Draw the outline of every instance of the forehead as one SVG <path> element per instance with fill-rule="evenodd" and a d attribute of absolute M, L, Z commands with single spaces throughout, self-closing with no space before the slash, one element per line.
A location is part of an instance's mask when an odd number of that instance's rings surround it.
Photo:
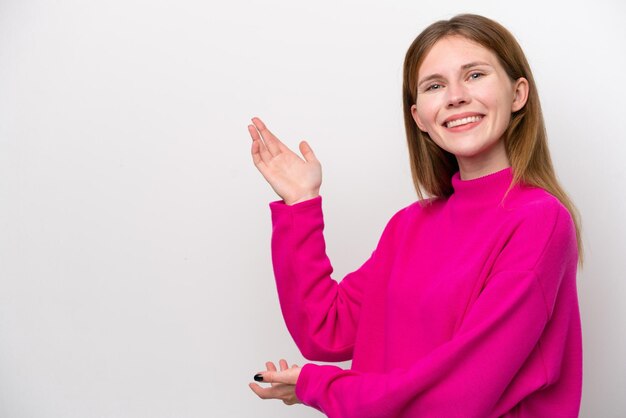
<path fill-rule="evenodd" d="M 418 78 L 436 73 L 441 74 L 451 71 L 459 70 L 463 65 L 474 62 L 483 62 L 491 65 L 495 67 L 499 67 L 499 62 L 496 56 L 492 51 L 473 41 L 461 36 L 456 35 L 454 36 L 447 36 L 437 41 L 427 53 L 418 70 Z"/>

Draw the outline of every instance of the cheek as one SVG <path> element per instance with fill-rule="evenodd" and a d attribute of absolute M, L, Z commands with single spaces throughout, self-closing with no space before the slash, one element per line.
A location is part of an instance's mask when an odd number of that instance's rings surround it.
<path fill-rule="evenodd" d="M 510 124 L 511 117 L 511 111 L 512 101 L 509 96 L 503 95 L 494 100 L 493 106 L 497 109 L 498 120 L 498 124 L 503 126 L 500 127 L 504 129 Z"/>
<path fill-rule="evenodd" d="M 419 120 L 418 125 L 425 130 L 429 131 L 435 123 L 436 117 L 436 106 L 433 105 L 432 101 L 426 100 L 417 100 L 417 108 L 416 115 Z"/>

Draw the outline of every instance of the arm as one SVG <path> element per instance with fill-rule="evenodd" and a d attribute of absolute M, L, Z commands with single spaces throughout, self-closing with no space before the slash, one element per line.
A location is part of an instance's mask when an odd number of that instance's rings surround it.
<path fill-rule="evenodd" d="M 537 361 L 533 363 L 534 370 L 527 381 L 522 382 L 511 408 L 525 396 L 550 383 L 550 374 L 543 360 L 538 343 L 555 307 L 564 277 L 572 281 L 571 268 L 575 272 L 577 256 L 575 238 L 571 219 L 565 210 L 554 206 L 535 212 L 519 226 L 501 253 L 481 294 L 471 307 L 454 337 L 414 364 L 383 374 L 370 374 L 343 370 L 333 366 L 305 365 L 302 369 L 296 387 L 296 395 L 303 403 L 321 410 L 330 417 L 396 417 L 405 416 L 486 417 L 507 412 L 497 409 L 505 391 L 520 370 L 531 356 Z M 568 283 L 564 291 L 572 291 Z"/>
<path fill-rule="evenodd" d="M 248 127 L 252 140 L 252 157 L 255 165 L 283 201 L 271 203 L 273 223 L 272 255 L 281 307 L 289 330 L 305 357 L 318 360 L 339 361 L 351 358 L 364 286 L 373 274 L 374 256 L 357 271 L 349 275 L 339 284 L 331 279 L 332 267 L 326 255 L 323 234 L 323 221 L 319 191 L 321 183 L 321 165 L 306 142 L 300 143 L 301 158 L 290 150 L 271 133 L 259 118 L 254 118 Z"/>
<path fill-rule="evenodd" d="M 339 284 L 331 278 L 332 266 L 326 254 L 323 233 L 324 227 L 321 196 L 289 207 L 279 201 L 271 204 L 273 225 L 272 246 L 272 256 L 276 281 L 282 312 L 291 335 L 305 357 L 312 360 L 337 361 L 347 360 L 351 358 L 359 320 L 361 305 L 367 285 L 373 280 L 381 280 L 379 265 L 381 257 L 376 250 L 358 271 L 348 274 Z M 379 249 L 395 222 L 396 216 L 387 227 L 379 244 Z"/>

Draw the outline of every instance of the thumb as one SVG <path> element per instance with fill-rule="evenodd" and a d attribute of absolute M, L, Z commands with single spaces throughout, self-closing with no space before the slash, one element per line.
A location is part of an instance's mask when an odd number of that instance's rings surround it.
<path fill-rule="evenodd" d="M 305 141 L 301 141 L 299 145 L 299 149 L 305 160 L 305 161 L 310 162 L 318 162 L 318 161 L 312 149 L 309 144 Z"/>

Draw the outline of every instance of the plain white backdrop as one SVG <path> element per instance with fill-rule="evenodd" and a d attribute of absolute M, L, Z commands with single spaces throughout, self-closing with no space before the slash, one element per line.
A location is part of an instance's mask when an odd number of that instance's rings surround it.
<path fill-rule="evenodd" d="M 414 200 L 401 115 L 401 72 L 404 53 L 416 35 L 431 22 L 463 12 L 479 13 L 500 21 L 515 34 L 528 56 L 540 91 L 553 158 L 560 180 L 582 212 L 587 260 L 579 278 L 585 357 L 582 417 L 626 417 L 626 261 L 625 136 L 624 132 L 626 3 L 618 1 L 521 2 L 480 1 L 462 7 L 456 1 L 293 1 L 99 0 L 86 1 L 0 0 L 0 416 L 8 418 L 53 417 L 318 417 L 316 410 L 257 399 L 246 385 L 268 359 L 304 362 L 284 327 L 274 287 L 269 252 L 270 224 L 268 202 L 276 198 L 251 163 L 246 125 L 252 116 L 260 116 L 291 147 L 307 138 L 324 166 L 323 191 L 328 247 L 338 280 L 368 257 L 390 215 Z"/>

